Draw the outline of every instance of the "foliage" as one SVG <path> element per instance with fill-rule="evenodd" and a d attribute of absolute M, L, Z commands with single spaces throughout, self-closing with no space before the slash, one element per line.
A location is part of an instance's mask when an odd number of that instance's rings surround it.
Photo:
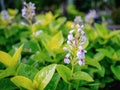
<path fill-rule="evenodd" d="M 85 65 L 81 66 L 77 65 L 74 67 L 74 71 L 72 71 L 72 66 L 70 65 L 64 65 L 63 60 L 66 53 L 63 51 L 63 47 L 67 45 L 65 44 L 67 36 L 73 22 L 69 21 L 67 21 L 65 17 L 59 17 L 58 15 L 54 15 L 50 12 L 47 12 L 49 13 L 38 15 L 36 17 L 36 21 L 40 21 L 39 23 L 35 23 L 31 25 L 28 24 L 30 23 L 24 22 L 24 25 L 22 19 L 18 22 L 13 20 L 17 19 L 16 15 L 15 14 L 13 19 L 11 19 L 9 23 L 4 23 L 4 21 L 0 19 L 1 24 L 0 25 L 0 81 L 0 89 L 1 89 L 3 85 L 3 89 L 7 90 L 9 88 L 5 85 L 8 85 L 11 90 L 17 90 L 15 89 L 25 90 L 23 89 L 32 90 L 61 90 L 61 86 L 64 90 L 72 89 L 81 90 L 100 90 L 98 89 L 103 88 L 108 84 L 114 82 L 112 81 L 120 80 L 120 74 L 119 76 L 120 68 L 120 48 L 119 50 L 120 44 L 120 34 L 119 36 L 120 30 L 111 31 L 107 29 L 105 24 L 99 24 L 95 23 L 93 28 L 91 25 L 86 24 L 85 27 L 85 31 L 87 35 L 88 39 L 87 45 L 85 46 L 87 51 L 85 59 Z"/>

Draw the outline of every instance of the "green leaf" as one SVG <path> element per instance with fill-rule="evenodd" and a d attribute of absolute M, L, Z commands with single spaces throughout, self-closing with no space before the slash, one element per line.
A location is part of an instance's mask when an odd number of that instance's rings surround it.
<path fill-rule="evenodd" d="M 99 52 L 95 54 L 94 57 L 95 60 L 100 61 L 104 58 L 104 55 L 100 52 Z"/>
<path fill-rule="evenodd" d="M 50 65 L 46 67 L 45 67 L 37 73 L 34 79 L 35 80 L 39 83 L 39 90 L 43 90 L 45 88 L 52 78 L 54 74 L 56 66 L 56 64 L 51 64 L 53 65 Z"/>
<path fill-rule="evenodd" d="M 5 37 L 8 38 L 12 37 L 14 35 L 16 35 L 19 30 L 17 25 L 13 25 L 10 27 L 6 28 L 6 30 L 4 30 Z M 14 39 L 15 38 L 13 38 L 13 39 Z"/>
<path fill-rule="evenodd" d="M 102 65 L 101 67 L 101 70 L 97 70 L 99 71 L 97 73 L 102 77 L 104 77 L 105 73 L 105 69 Z"/>
<path fill-rule="evenodd" d="M 11 80 L 16 86 L 21 87 L 22 87 L 29 90 L 33 90 L 32 85 L 32 81 L 29 79 L 23 76 L 16 76 L 12 78 L 11 79 Z"/>
<path fill-rule="evenodd" d="M 22 76 L 24 76 L 32 80 L 33 80 L 33 79 L 35 75 L 38 71 L 37 69 L 29 65 L 25 64 L 23 64 L 21 63 L 18 68 L 17 71 L 17 75 Z"/>
<path fill-rule="evenodd" d="M 120 30 L 114 30 L 116 31 L 112 31 L 109 35 L 108 38 L 110 38 L 120 33 Z"/>
<path fill-rule="evenodd" d="M 89 65 L 93 66 L 99 69 L 100 70 L 101 70 L 101 66 L 97 60 L 90 58 L 92 57 L 86 56 L 85 59 L 85 63 Z"/>
<path fill-rule="evenodd" d="M 50 46 L 51 51 L 57 54 L 63 52 L 63 50 L 61 46 L 62 46 L 64 40 L 63 35 L 61 31 L 58 32 L 58 33 L 54 35 L 49 43 L 49 48 Z"/>
<path fill-rule="evenodd" d="M 63 65 L 57 65 L 57 71 L 62 78 L 66 83 L 70 83 L 69 80 L 70 82 L 71 73 L 72 75 L 71 71 L 67 66 Z"/>
<path fill-rule="evenodd" d="M 57 25 L 53 28 L 56 30 L 57 30 L 65 23 L 66 19 L 65 17 L 62 17 L 57 19 Z"/>
<path fill-rule="evenodd" d="M 111 69 L 113 73 L 117 78 L 119 81 L 120 79 L 120 66 L 116 66 L 112 65 L 111 68 Z"/>
<path fill-rule="evenodd" d="M 13 56 L 12 61 L 12 66 L 18 65 L 17 64 L 20 57 L 23 46 L 22 44 L 18 49 Z"/>
<path fill-rule="evenodd" d="M 59 32 L 54 35 L 55 36 L 50 36 L 44 33 L 43 34 L 42 36 L 41 34 L 41 39 L 43 44 L 48 52 L 52 54 L 54 57 L 57 53 L 58 54 L 62 52 L 64 52 L 62 46 L 64 40 L 63 35 L 61 31 L 59 31 Z"/>
<path fill-rule="evenodd" d="M 98 38 L 98 34 L 97 34 L 96 30 L 92 29 L 89 30 L 91 31 L 86 32 L 89 39 L 89 40 L 93 42 L 94 41 Z"/>
<path fill-rule="evenodd" d="M 38 61 L 41 62 L 45 61 L 49 62 L 53 62 L 53 58 L 52 60 L 51 58 L 48 53 L 47 53 L 43 51 L 35 54 L 34 53 L 33 59 Z"/>
<path fill-rule="evenodd" d="M 23 51 L 29 53 L 36 53 L 39 49 L 36 42 L 32 40 L 31 41 L 27 41 L 24 43 L 24 47 Z"/>
<path fill-rule="evenodd" d="M 89 82 L 93 82 L 94 81 L 92 77 L 87 73 L 82 71 L 77 71 L 79 72 L 75 72 L 73 75 L 73 80 L 85 80 Z"/>
<path fill-rule="evenodd" d="M 95 23 L 96 30 L 99 36 L 104 39 L 108 39 L 109 32 L 110 32 L 105 25 L 102 25 Z"/>
<path fill-rule="evenodd" d="M 16 67 L 8 67 L 8 68 L 0 72 L 0 79 L 3 78 L 10 76 L 15 75 L 16 71 Z"/>
<path fill-rule="evenodd" d="M 105 56 L 106 56 L 111 59 L 113 59 L 113 56 L 115 51 L 112 47 L 108 46 L 109 47 L 97 49 L 97 51 L 101 53 Z"/>
<path fill-rule="evenodd" d="M 8 8 L 8 11 L 11 16 L 15 16 L 18 12 L 18 11 L 19 10 L 15 9 Z"/>
<path fill-rule="evenodd" d="M 2 51 L 0 51 L 0 62 L 4 64 L 5 66 L 9 67 L 13 66 L 11 65 L 12 57 L 10 55 Z"/>

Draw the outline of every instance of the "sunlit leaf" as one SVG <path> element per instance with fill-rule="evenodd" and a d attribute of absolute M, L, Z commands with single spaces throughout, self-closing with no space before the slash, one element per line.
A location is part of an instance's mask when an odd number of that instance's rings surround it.
<path fill-rule="evenodd" d="M 57 71 L 62 78 L 66 83 L 69 83 L 71 75 L 72 74 L 71 71 L 67 66 L 63 65 L 57 65 Z"/>
<path fill-rule="evenodd" d="M 109 32 L 110 32 L 105 25 L 102 25 L 95 23 L 96 30 L 99 36 L 104 39 L 108 39 Z"/>
<path fill-rule="evenodd" d="M 112 31 L 109 35 L 108 38 L 110 38 L 120 33 L 120 30 L 114 30 L 116 31 Z"/>
<path fill-rule="evenodd" d="M 63 43 L 64 39 L 61 31 L 59 32 L 55 35 L 53 36 L 49 44 L 50 49 L 51 47 L 52 52 L 59 53 L 63 51 L 63 49 L 60 49 Z M 59 51 L 58 52 L 58 50 L 59 50 Z"/>
<path fill-rule="evenodd" d="M 22 44 L 18 49 L 13 56 L 12 61 L 12 66 L 18 65 L 17 64 L 20 57 L 23 46 Z"/>
<path fill-rule="evenodd" d="M 23 76 L 16 76 L 12 78 L 11 79 L 11 80 L 16 86 L 25 88 L 25 89 L 29 90 L 33 90 L 32 85 L 32 81 L 29 79 Z"/>
<path fill-rule="evenodd" d="M 73 79 L 76 80 L 85 80 L 89 82 L 93 82 L 94 81 L 92 77 L 87 73 L 82 71 L 77 71 L 79 72 L 75 72 L 73 75 Z"/>
<path fill-rule="evenodd" d="M 9 8 L 8 10 L 9 14 L 13 16 L 17 14 L 18 12 L 18 10 L 16 9 L 11 9 Z"/>
<path fill-rule="evenodd" d="M 105 48 L 103 48 L 97 49 L 97 51 L 103 54 L 103 55 L 108 57 L 109 58 L 113 59 L 114 52 L 115 52 L 113 48 L 109 46 Z"/>
<path fill-rule="evenodd" d="M 8 67 L 13 66 L 11 65 L 12 57 L 10 55 L 2 51 L 0 51 L 0 62 L 4 64 L 4 65 Z"/>
<path fill-rule="evenodd" d="M 54 74 L 56 66 L 56 64 L 51 64 L 53 65 L 50 65 L 46 67 L 45 67 L 39 71 L 36 75 L 34 79 L 35 80 L 39 83 L 39 90 L 43 90 L 45 88 L 52 78 Z"/>

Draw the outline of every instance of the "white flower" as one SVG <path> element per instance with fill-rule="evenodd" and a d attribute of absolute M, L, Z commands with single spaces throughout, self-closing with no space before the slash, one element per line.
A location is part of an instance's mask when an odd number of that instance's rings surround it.
<path fill-rule="evenodd" d="M 82 59 L 81 58 L 78 62 L 78 63 L 80 66 L 84 65 L 84 60 Z"/>
<path fill-rule="evenodd" d="M 90 10 L 89 12 L 85 17 L 85 22 L 91 24 L 93 23 L 94 19 L 98 17 L 98 16 L 95 10 Z"/>
<path fill-rule="evenodd" d="M 5 10 L 4 9 L 1 13 L 2 19 L 5 20 L 10 20 L 10 17 L 7 11 Z"/>
<path fill-rule="evenodd" d="M 69 64 L 70 62 L 70 61 L 66 56 L 64 59 L 64 63 Z"/>
<path fill-rule="evenodd" d="M 37 37 L 38 36 L 42 33 L 42 30 L 38 30 L 40 31 L 35 32 L 35 36 Z"/>
<path fill-rule="evenodd" d="M 80 51 L 81 50 L 83 49 L 81 45 L 78 47 Z"/>
<path fill-rule="evenodd" d="M 68 51 L 68 48 L 67 47 L 63 47 L 63 50 Z"/>
<path fill-rule="evenodd" d="M 79 50 L 76 55 L 78 59 L 84 59 L 85 57 L 86 50 Z"/>
<path fill-rule="evenodd" d="M 34 24 L 40 24 L 42 21 L 41 20 L 37 20 Z"/>
<path fill-rule="evenodd" d="M 73 44 L 68 40 L 67 43 L 69 45 Z"/>
<path fill-rule="evenodd" d="M 68 40 L 71 41 L 74 39 L 73 36 L 72 32 L 71 34 L 70 32 L 68 35 Z"/>
<path fill-rule="evenodd" d="M 71 53 L 67 53 L 64 59 L 64 63 L 69 64 L 70 62 L 70 58 L 69 60 L 70 54 Z"/>
<path fill-rule="evenodd" d="M 75 25 L 76 24 L 79 24 L 83 22 L 82 18 L 80 17 L 82 16 L 76 16 L 74 20 Z"/>
<path fill-rule="evenodd" d="M 29 20 L 33 20 L 32 19 L 35 15 L 35 9 L 36 9 L 34 4 L 30 2 L 28 3 L 24 2 L 24 6 L 22 10 L 22 15 L 25 19 Z"/>
<path fill-rule="evenodd" d="M 72 33 L 76 30 L 73 29 L 72 31 L 71 29 L 69 33 Z"/>
<path fill-rule="evenodd" d="M 67 43 L 67 47 L 64 48 L 64 50 L 65 50 L 69 53 L 65 56 L 64 61 L 65 63 L 69 64 L 71 61 L 73 65 L 74 62 L 74 64 L 78 63 L 79 65 L 83 65 L 84 63 L 84 61 L 86 50 L 83 49 L 83 45 L 86 41 L 87 40 L 84 30 L 83 32 L 84 25 L 81 25 L 80 18 L 81 17 L 76 17 L 74 21 L 75 24 L 72 25 L 72 29 L 73 30 L 69 31 L 68 37 L 66 38 L 68 38 Z"/>

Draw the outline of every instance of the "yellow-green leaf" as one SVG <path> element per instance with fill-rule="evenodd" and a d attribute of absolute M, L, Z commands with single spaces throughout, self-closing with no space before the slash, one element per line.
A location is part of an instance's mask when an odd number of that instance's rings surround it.
<path fill-rule="evenodd" d="M 75 72 L 73 75 L 73 79 L 76 80 L 85 80 L 89 82 L 90 82 L 94 81 L 92 77 L 87 73 L 82 71 L 77 71 L 79 72 Z"/>
<path fill-rule="evenodd" d="M 16 67 L 10 67 L 6 68 L 6 69 L 1 71 L 0 74 L 0 79 L 10 76 L 11 76 L 15 75 L 16 71 Z"/>
<path fill-rule="evenodd" d="M 0 62 L 4 64 L 5 66 L 10 67 L 11 65 L 12 57 L 8 54 L 2 51 L 0 51 Z"/>
<path fill-rule="evenodd" d="M 57 65 L 57 71 L 62 78 L 66 83 L 70 83 L 70 81 L 72 73 L 70 69 L 68 67 L 64 65 Z"/>
<path fill-rule="evenodd" d="M 39 83 L 35 80 L 33 80 L 33 82 L 32 87 L 35 89 L 33 90 L 38 90 L 39 88 Z"/>
<path fill-rule="evenodd" d="M 113 31 L 109 34 L 108 39 L 113 37 L 114 36 L 119 34 L 120 32 L 120 30 L 116 30 L 114 31 Z"/>
<path fill-rule="evenodd" d="M 53 65 L 50 65 L 46 67 L 45 67 L 37 73 L 34 79 L 35 80 L 39 83 L 39 90 L 44 90 L 44 89 L 50 81 L 52 78 L 52 77 L 54 74 L 56 66 L 56 64 L 51 64 Z"/>
<path fill-rule="evenodd" d="M 9 8 L 8 10 L 9 14 L 13 16 L 17 14 L 18 12 L 18 10 L 16 9 L 11 9 Z"/>
<path fill-rule="evenodd" d="M 12 59 L 12 66 L 14 66 L 18 63 L 19 57 L 20 57 L 23 46 L 22 44 L 15 53 Z"/>
<path fill-rule="evenodd" d="M 57 52 L 58 53 L 56 50 L 59 50 L 61 47 L 62 45 L 64 40 L 63 35 L 61 31 L 59 32 L 56 35 L 54 35 L 49 44 L 49 46 L 53 52 Z M 60 52 L 60 51 L 59 52 Z"/>
<path fill-rule="evenodd" d="M 16 76 L 12 78 L 11 79 L 11 80 L 16 86 L 25 88 L 25 89 L 29 90 L 33 90 L 32 85 L 32 81 L 29 79 L 23 76 Z"/>

